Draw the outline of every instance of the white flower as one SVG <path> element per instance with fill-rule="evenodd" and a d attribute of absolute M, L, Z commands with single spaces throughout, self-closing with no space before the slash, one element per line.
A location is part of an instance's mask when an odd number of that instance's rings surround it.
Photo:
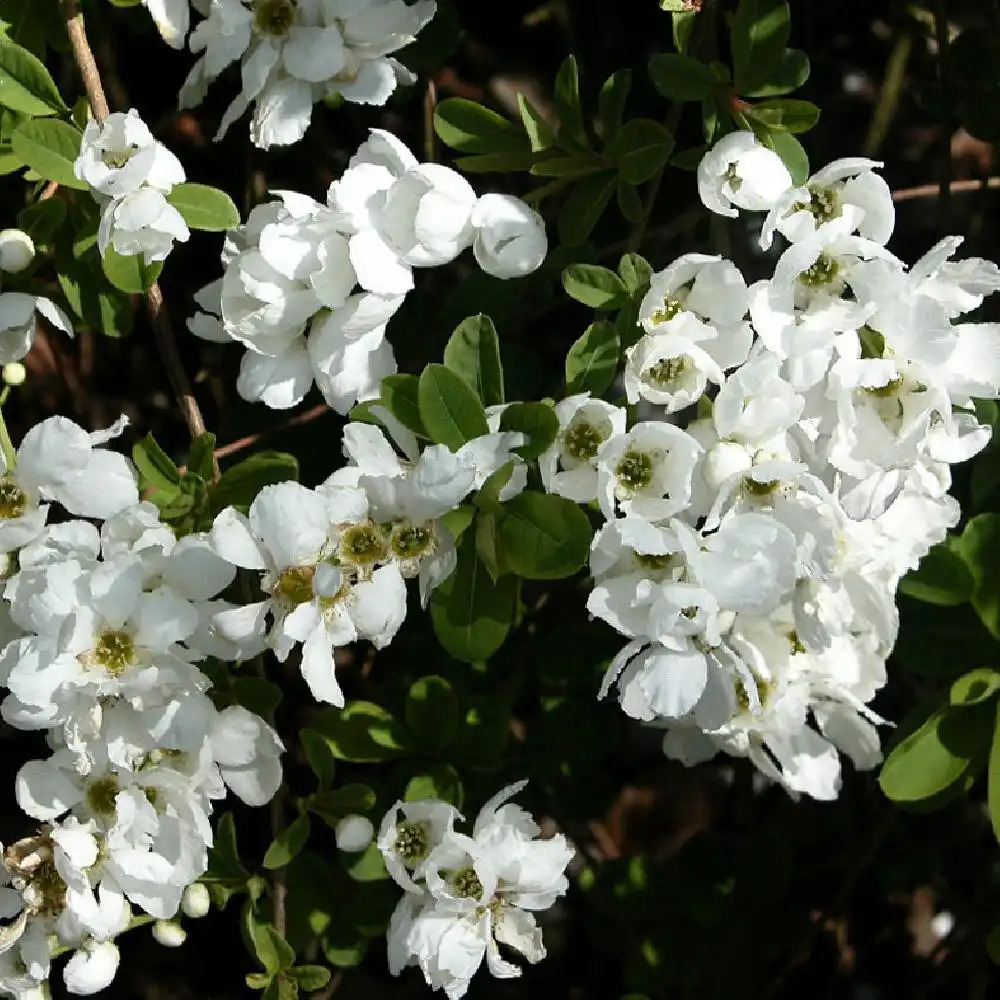
<path fill-rule="evenodd" d="M 456 820 L 462 819 L 461 813 L 450 804 L 436 800 L 419 800 L 408 802 L 397 801 L 384 817 L 378 833 L 377 844 L 384 858 L 390 875 L 403 888 L 410 892 L 419 892 L 413 879 L 421 878 L 430 853 L 453 828 Z"/>
<path fill-rule="evenodd" d="M 112 941 L 92 943 L 74 952 L 64 968 L 63 975 L 66 987 L 70 992 L 79 995 L 91 995 L 106 989 L 114 979 L 119 963 L 119 952 L 117 947 Z"/>
<path fill-rule="evenodd" d="M 713 212 L 730 217 L 737 217 L 739 209 L 754 211 L 766 211 L 772 208 L 784 192 L 792 186 L 792 178 L 780 157 L 762 145 L 753 133 L 748 131 L 737 131 L 726 136 L 704 155 L 698 167 L 697 176 L 699 194 L 704 205 Z"/>
<path fill-rule="evenodd" d="M 73 329 L 69 319 L 60 307 L 47 298 L 20 292 L 1 292 L 0 297 L 0 363 L 6 364 L 19 361 L 26 356 L 33 344 L 37 328 L 36 312 L 58 329 L 73 337 Z"/>
<path fill-rule="evenodd" d="M 148 265 L 165 259 L 171 251 L 175 241 L 186 242 L 190 236 L 190 231 L 180 212 L 168 202 L 162 191 L 147 185 L 110 203 L 103 209 L 98 234 L 98 246 L 103 255 L 111 245 L 120 256 L 143 256 L 144 263 Z"/>
<path fill-rule="evenodd" d="M 547 239 L 543 219 L 532 209 L 514 195 L 488 194 L 479 199 L 472 213 L 471 222 L 476 231 L 473 249 L 476 260 L 485 272 L 495 277 L 506 279 L 524 276 L 538 269 L 544 261 L 547 251 Z"/>
<path fill-rule="evenodd" d="M 142 0 L 143 5 L 147 8 L 161 36 L 167 44 L 176 49 L 183 48 L 188 31 L 190 19 L 190 5 L 189 0 Z"/>

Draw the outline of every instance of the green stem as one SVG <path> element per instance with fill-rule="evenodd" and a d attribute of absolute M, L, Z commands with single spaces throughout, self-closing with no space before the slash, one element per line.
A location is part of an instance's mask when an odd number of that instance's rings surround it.
<path fill-rule="evenodd" d="M 2 408 L 9 395 L 10 390 L 10 386 L 6 386 L 0 393 L 0 446 L 7 472 L 13 470 L 16 462 L 16 452 L 11 439 L 3 414 Z"/>

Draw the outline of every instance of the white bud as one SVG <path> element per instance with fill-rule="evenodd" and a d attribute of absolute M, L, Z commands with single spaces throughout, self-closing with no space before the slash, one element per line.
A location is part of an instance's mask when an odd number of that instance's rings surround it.
<path fill-rule="evenodd" d="M 0 232 L 0 269 L 9 273 L 17 273 L 22 271 L 30 265 L 35 255 L 35 246 L 30 236 L 26 233 L 17 229 L 6 229 Z"/>
<path fill-rule="evenodd" d="M 504 279 L 522 277 L 536 270 L 544 261 L 547 250 L 547 239 L 544 220 L 523 201 L 511 195 L 489 194 L 480 198 L 472 212 L 472 224 L 477 231 L 473 245 L 474 256 L 483 270 L 492 276 Z"/>
<path fill-rule="evenodd" d="M 187 933 L 176 921 L 158 920 L 152 926 L 152 935 L 161 946 L 173 948 L 182 946 L 186 939 Z"/>
<path fill-rule="evenodd" d="M 752 458 L 743 446 L 735 442 L 719 441 L 709 449 L 705 457 L 703 469 L 703 478 L 710 489 L 717 490 L 734 476 L 748 471 L 752 466 Z"/>
<path fill-rule="evenodd" d="M 373 824 L 365 817 L 358 815 L 351 815 L 344 818 L 337 823 L 335 830 L 335 836 L 337 847 L 341 850 L 348 853 L 358 853 L 365 850 L 372 841 L 374 834 Z"/>
<path fill-rule="evenodd" d="M 210 897 L 207 887 L 200 883 L 194 883 L 186 887 L 182 896 L 181 905 L 182 912 L 188 917 L 194 919 L 204 917 L 209 912 L 211 903 Z"/>
<path fill-rule="evenodd" d="M 19 362 L 10 362 L 3 366 L 2 374 L 4 383 L 9 386 L 19 386 L 23 384 L 27 377 L 27 371 L 24 365 Z"/>

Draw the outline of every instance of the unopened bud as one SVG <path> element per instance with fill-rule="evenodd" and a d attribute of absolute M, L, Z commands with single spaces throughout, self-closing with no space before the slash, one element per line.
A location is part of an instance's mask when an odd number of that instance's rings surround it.
<path fill-rule="evenodd" d="M 347 853 L 358 853 L 364 851 L 372 841 L 374 833 L 373 824 L 366 818 L 359 815 L 351 815 L 344 818 L 337 823 L 335 830 L 335 839 L 338 848 Z"/>
<path fill-rule="evenodd" d="M 185 942 L 187 935 L 186 931 L 176 921 L 158 920 L 152 925 L 152 933 L 155 940 L 164 947 L 180 947 Z"/>
<path fill-rule="evenodd" d="M 35 247 L 30 235 L 18 229 L 6 229 L 0 232 L 0 269 L 9 273 L 17 273 L 22 271 L 30 265 L 35 255 Z"/>
<path fill-rule="evenodd" d="M 24 365 L 19 362 L 12 362 L 4 365 L 2 373 L 4 383 L 9 386 L 19 386 L 23 384 L 27 377 L 27 371 Z"/>
<path fill-rule="evenodd" d="M 182 912 L 188 917 L 194 919 L 204 917 L 210 911 L 210 896 L 207 887 L 200 883 L 194 883 L 186 887 L 182 896 L 181 905 Z"/>

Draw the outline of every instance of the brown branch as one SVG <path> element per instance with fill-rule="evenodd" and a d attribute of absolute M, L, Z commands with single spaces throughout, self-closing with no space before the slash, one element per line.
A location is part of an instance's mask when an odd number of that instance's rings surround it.
<path fill-rule="evenodd" d="M 205 422 L 182 363 L 161 290 L 155 281 L 146 292 L 147 309 L 161 358 L 166 369 L 170 383 L 192 438 L 196 438 L 206 432 Z M 110 111 L 98 68 L 76 0 L 63 0 L 63 9 L 68 37 L 95 120 L 100 123 L 106 119 Z M 217 482 L 220 474 L 217 460 L 213 455 L 213 482 Z"/>
<path fill-rule="evenodd" d="M 308 423 L 324 415 L 332 412 L 329 406 L 325 404 L 320 404 L 292 417 L 280 425 L 240 438 L 215 450 L 216 459 L 229 456 L 252 446 L 265 438 L 296 426 Z"/>
<path fill-rule="evenodd" d="M 1000 189 L 1000 176 L 994 176 L 980 180 L 972 179 L 950 181 L 949 186 L 950 193 L 964 193 L 988 189 Z M 892 195 L 893 201 L 898 202 L 922 198 L 939 196 L 940 188 L 939 182 L 915 187 L 893 191 Z"/>

